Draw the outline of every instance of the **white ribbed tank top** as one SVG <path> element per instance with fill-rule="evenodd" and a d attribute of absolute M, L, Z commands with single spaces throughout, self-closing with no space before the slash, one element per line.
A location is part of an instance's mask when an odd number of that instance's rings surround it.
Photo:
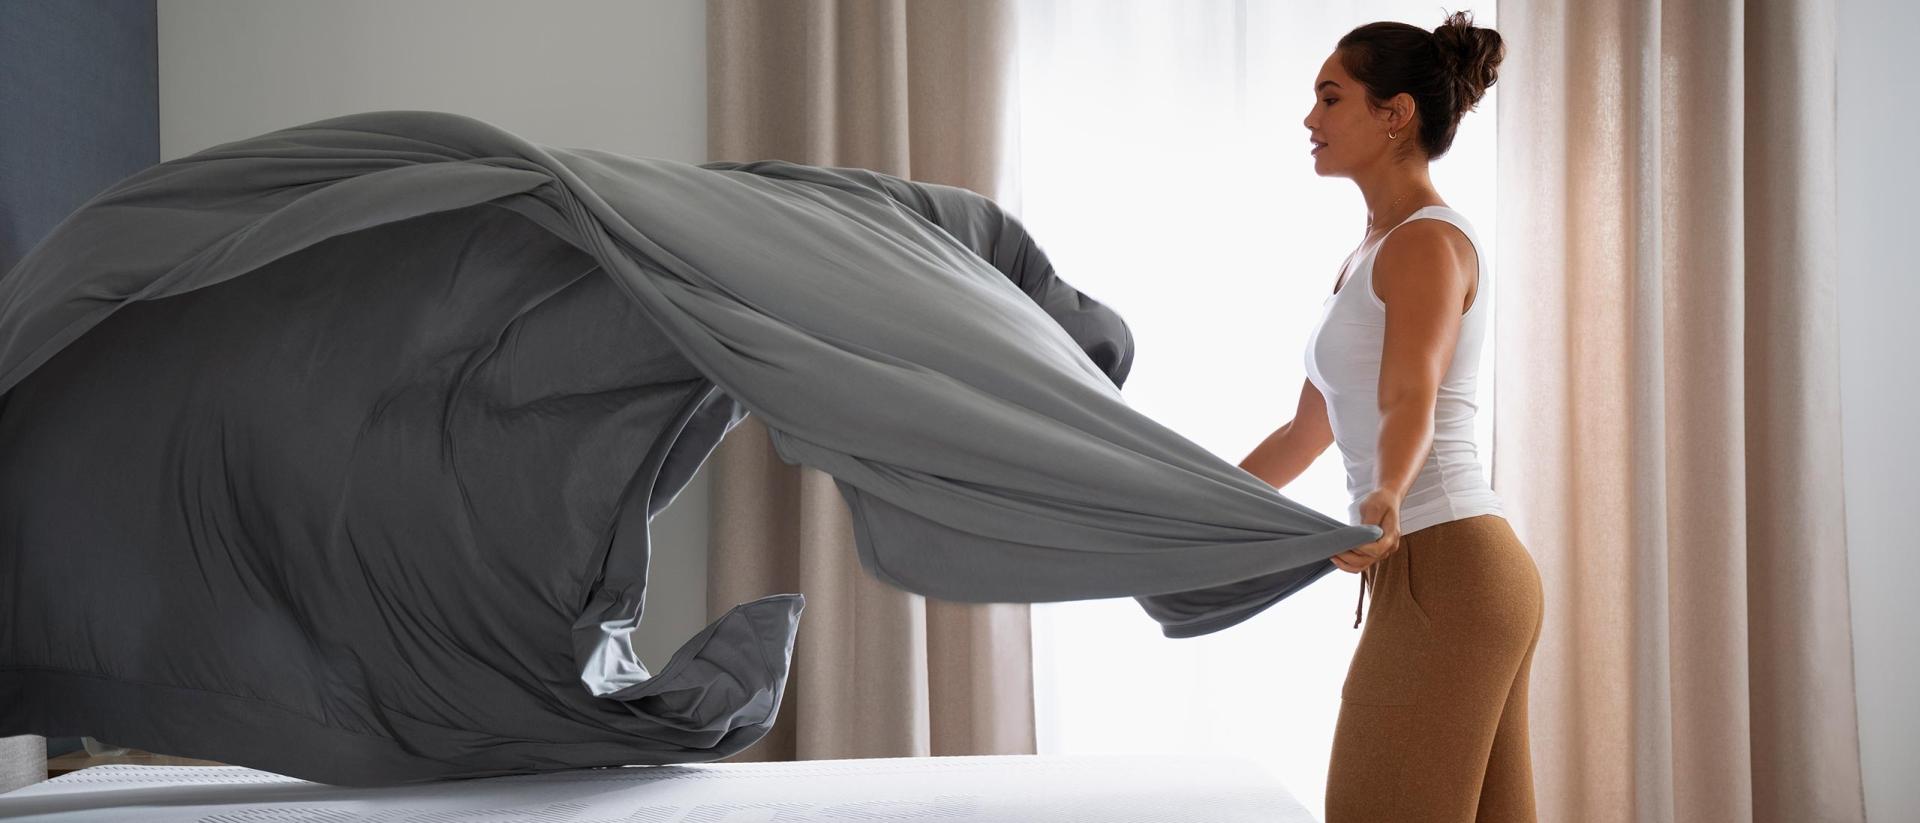
<path fill-rule="evenodd" d="M 1427 206 L 1413 212 L 1354 260 L 1344 283 L 1326 299 L 1322 317 L 1310 335 L 1305 351 L 1306 374 L 1325 398 L 1329 422 L 1345 464 L 1349 494 L 1349 523 L 1360 525 L 1359 503 L 1374 488 L 1380 416 L 1376 399 L 1385 332 L 1385 306 L 1371 286 L 1374 257 L 1395 228 L 1417 219 L 1437 219 L 1456 225 L 1470 240 L 1477 258 L 1477 285 L 1473 301 L 1465 313 L 1453 358 L 1437 391 L 1433 439 L 1428 455 L 1404 499 L 1400 511 L 1400 533 L 1407 534 L 1432 525 L 1486 513 L 1504 514 L 1499 501 L 1484 476 L 1474 443 L 1475 388 L 1481 345 L 1486 332 L 1491 286 L 1487 258 L 1474 231 L 1463 215 L 1445 206 Z"/>

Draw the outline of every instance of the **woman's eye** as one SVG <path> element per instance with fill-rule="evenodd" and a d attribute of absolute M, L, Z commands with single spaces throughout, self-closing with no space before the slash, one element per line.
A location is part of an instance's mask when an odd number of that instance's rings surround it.
<path fill-rule="evenodd" d="M 1323 98 L 1323 101 L 1330 107 L 1336 100 L 1332 98 Z"/>

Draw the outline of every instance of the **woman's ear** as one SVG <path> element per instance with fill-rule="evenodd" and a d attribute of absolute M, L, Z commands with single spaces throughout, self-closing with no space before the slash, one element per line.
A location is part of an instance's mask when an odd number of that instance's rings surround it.
<path fill-rule="evenodd" d="M 1389 100 L 1389 108 L 1391 112 L 1390 125 L 1390 131 L 1397 135 L 1410 129 L 1413 125 L 1416 106 L 1411 95 L 1405 92 L 1401 92 Z"/>

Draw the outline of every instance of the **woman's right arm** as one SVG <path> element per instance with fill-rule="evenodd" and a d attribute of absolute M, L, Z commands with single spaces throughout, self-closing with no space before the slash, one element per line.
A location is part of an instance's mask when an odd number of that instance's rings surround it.
<path fill-rule="evenodd" d="M 1240 463 L 1239 467 L 1264 480 L 1277 489 L 1285 486 L 1306 470 L 1334 441 L 1322 395 L 1309 379 L 1304 381 L 1294 418 L 1273 432 Z"/>

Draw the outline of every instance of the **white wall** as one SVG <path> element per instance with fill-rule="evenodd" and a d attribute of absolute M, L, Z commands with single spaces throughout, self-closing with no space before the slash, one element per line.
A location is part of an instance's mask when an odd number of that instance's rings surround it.
<path fill-rule="evenodd" d="M 161 160 L 171 159 L 228 141 L 341 114 L 399 108 L 451 111 L 493 123 L 537 143 L 705 163 L 705 7 L 702 0 L 544 0 L 540 2 L 417 0 L 402 3 L 379 0 L 158 0 L 159 92 Z M 705 625 L 706 473 L 703 469 L 653 525 L 655 567 L 637 651 L 656 670 L 682 641 Z"/>
<path fill-rule="evenodd" d="M 1920 576 L 1920 542 L 1911 519 L 1920 466 L 1920 369 L 1914 358 L 1920 347 L 1920 272 L 1912 241 L 1920 176 L 1911 147 L 1920 127 L 1913 77 L 1920 67 L 1910 40 L 1920 32 L 1920 5 L 1900 0 L 1841 0 L 1838 6 L 1838 191 L 1842 396 L 1847 522 L 1860 731 L 1869 820 L 1890 823 L 1917 819 L 1920 802 L 1920 713 L 1913 701 L 1914 682 L 1920 679 L 1920 621 L 1912 588 Z"/>

